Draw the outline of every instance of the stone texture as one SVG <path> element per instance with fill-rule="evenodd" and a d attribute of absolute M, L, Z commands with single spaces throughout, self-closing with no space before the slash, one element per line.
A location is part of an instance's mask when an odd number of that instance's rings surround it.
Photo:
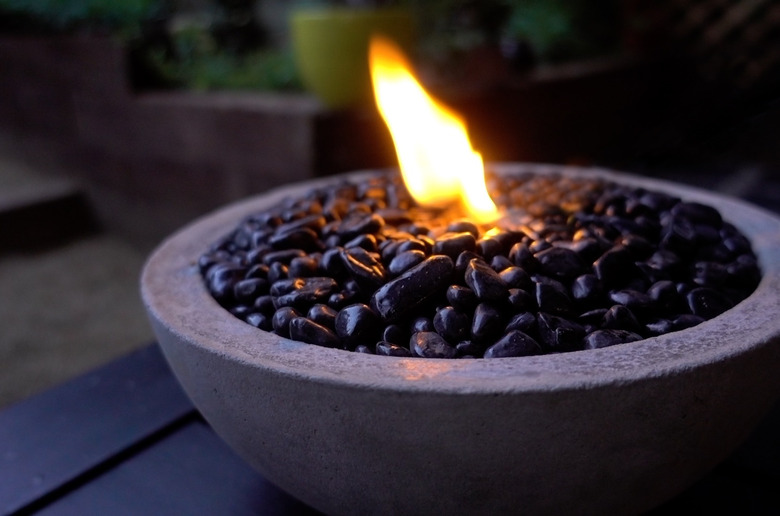
<path fill-rule="evenodd" d="M 150 258 L 142 276 L 142 296 L 161 345 L 181 384 L 215 430 L 246 460 L 283 489 L 316 508 L 330 514 L 454 513 L 461 514 L 510 513 L 519 509 L 536 514 L 630 514 L 644 512 L 684 489 L 734 450 L 780 394 L 780 319 L 780 219 L 745 204 L 722 196 L 667 183 L 601 171 L 550 166 L 508 165 L 497 168 L 603 175 L 715 206 L 751 239 L 765 274 L 756 292 L 733 309 L 697 327 L 626 345 L 554 355 L 483 360 L 432 360 L 365 355 L 307 345 L 260 332 L 223 311 L 204 289 L 195 263 L 205 243 L 230 230 L 240 218 L 308 185 L 289 188 L 230 206 L 183 229 L 160 246 Z M 435 479 L 435 488 L 417 479 Z"/>

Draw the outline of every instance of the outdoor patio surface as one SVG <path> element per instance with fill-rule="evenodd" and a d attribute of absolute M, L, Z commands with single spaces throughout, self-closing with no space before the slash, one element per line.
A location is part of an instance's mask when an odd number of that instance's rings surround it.
<path fill-rule="evenodd" d="M 142 307 L 138 290 L 138 279 L 146 253 L 113 235 L 99 232 L 78 237 L 50 248 L 6 251 L 0 253 L 0 408 L 56 385 L 151 341 L 153 337 Z M 31 198 L 35 193 L 58 182 L 40 171 L 0 153 L 0 200 Z"/>

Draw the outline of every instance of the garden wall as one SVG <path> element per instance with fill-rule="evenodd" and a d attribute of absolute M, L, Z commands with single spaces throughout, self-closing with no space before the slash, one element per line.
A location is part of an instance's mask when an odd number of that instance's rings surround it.
<path fill-rule="evenodd" d="M 385 130 L 375 114 L 368 112 L 330 112 L 308 95 L 260 93 L 205 93 L 182 91 L 135 93 L 129 88 L 126 54 L 121 46 L 108 39 L 91 37 L 45 38 L 4 38 L 0 39 L 0 134 L 12 151 L 56 174 L 65 174 L 81 181 L 89 191 L 99 216 L 110 227 L 146 242 L 158 239 L 190 219 L 223 204 L 286 183 L 335 172 L 392 163 L 392 148 Z"/>
<path fill-rule="evenodd" d="M 185 91 L 135 92 L 129 87 L 127 54 L 121 45 L 110 39 L 91 36 L 37 38 L 3 36 L 0 41 L 0 135 L 13 151 L 51 171 L 79 179 L 88 190 L 100 218 L 106 225 L 144 243 L 153 243 L 194 217 L 226 203 L 286 183 L 325 174 L 394 164 L 395 159 L 388 133 L 373 107 L 332 112 L 308 95 L 264 93 L 204 93 Z M 488 161 L 594 162 L 626 152 L 626 142 L 643 140 L 635 136 L 647 126 L 639 121 L 661 113 L 647 97 L 669 74 L 630 60 L 611 60 L 536 71 L 498 84 L 481 84 L 470 89 L 458 88 L 436 92 L 466 117 L 474 144 Z"/>

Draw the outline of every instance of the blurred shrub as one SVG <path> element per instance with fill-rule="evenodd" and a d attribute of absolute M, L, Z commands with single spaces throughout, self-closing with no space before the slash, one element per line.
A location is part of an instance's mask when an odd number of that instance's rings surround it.
<path fill-rule="evenodd" d="M 224 89 L 244 90 L 298 91 L 302 88 L 291 52 L 286 49 L 267 47 L 237 54 L 220 46 L 209 31 L 201 28 L 191 27 L 176 31 L 171 36 L 173 48 L 172 54 L 159 49 L 153 49 L 148 57 L 167 85 L 203 91 Z"/>
<path fill-rule="evenodd" d="M 7 32 L 52 33 L 80 30 L 117 33 L 127 37 L 132 37 L 140 33 L 141 27 L 146 21 L 157 17 L 168 8 L 164 0 L 0 0 L 0 29 Z"/>

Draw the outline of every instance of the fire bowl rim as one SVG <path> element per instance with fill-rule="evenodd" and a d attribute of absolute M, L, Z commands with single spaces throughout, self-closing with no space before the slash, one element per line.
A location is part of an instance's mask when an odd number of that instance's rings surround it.
<path fill-rule="evenodd" d="M 528 357 L 459 360 L 391 357 L 362 354 L 296 342 L 250 326 L 220 307 L 206 289 L 197 266 L 198 257 L 216 240 L 234 229 L 243 216 L 259 211 L 285 197 L 342 179 L 359 180 L 378 171 L 360 171 L 287 185 L 222 207 L 190 223 L 163 241 L 148 258 L 141 275 L 141 296 L 157 336 L 167 331 L 192 346 L 281 375 L 352 387 L 397 391 L 425 391 L 452 394 L 490 394 L 555 391 L 613 385 L 671 375 L 737 356 L 747 351 L 780 343 L 780 236 L 780 218 L 767 211 L 731 197 L 672 182 L 605 169 L 527 163 L 495 163 L 488 166 L 498 173 L 527 172 L 608 179 L 618 183 L 671 193 L 683 199 L 711 205 L 750 239 L 762 270 L 762 279 L 756 290 L 734 308 L 695 327 L 631 343 L 600 349 Z"/>

